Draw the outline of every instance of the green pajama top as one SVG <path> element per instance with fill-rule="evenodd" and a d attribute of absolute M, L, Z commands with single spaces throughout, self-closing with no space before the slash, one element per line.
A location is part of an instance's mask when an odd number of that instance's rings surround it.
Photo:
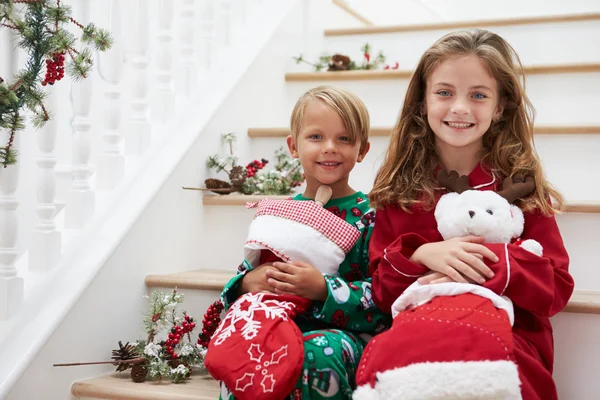
<path fill-rule="evenodd" d="M 390 326 L 390 317 L 379 310 L 373 302 L 371 286 L 371 278 L 367 278 L 369 258 L 368 253 L 368 246 L 375 220 L 375 212 L 371 208 L 366 195 L 361 192 L 357 192 L 349 196 L 331 200 L 324 207 L 342 218 L 347 222 L 359 229 L 361 236 L 340 265 L 336 275 L 324 275 L 328 288 L 328 298 L 324 301 L 314 301 L 312 307 L 303 318 L 296 319 L 300 328 L 304 332 L 316 329 L 336 328 L 356 332 L 377 333 Z M 245 259 L 239 266 L 237 275 L 228 282 L 221 294 L 221 298 L 226 309 L 237 299 L 238 288 L 245 274 L 253 268 Z M 299 195 L 294 196 L 293 200 L 303 201 L 312 200 Z"/>

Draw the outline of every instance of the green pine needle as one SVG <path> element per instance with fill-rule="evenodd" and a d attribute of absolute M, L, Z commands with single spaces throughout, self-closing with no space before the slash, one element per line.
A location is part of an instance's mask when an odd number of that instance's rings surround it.
<path fill-rule="evenodd" d="M 0 163 L 3 167 L 7 167 L 9 165 L 15 164 L 17 160 L 17 158 L 18 152 L 12 148 L 7 151 L 7 149 L 5 148 L 0 148 Z"/>

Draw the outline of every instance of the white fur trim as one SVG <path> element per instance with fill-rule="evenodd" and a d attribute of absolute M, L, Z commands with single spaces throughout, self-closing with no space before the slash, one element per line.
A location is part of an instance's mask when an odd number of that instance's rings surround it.
<path fill-rule="evenodd" d="M 268 215 L 262 215 L 250 224 L 248 236 L 244 248 L 244 256 L 253 268 L 257 266 L 260 256 L 260 250 L 265 249 L 271 250 L 277 255 L 285 259 L 303 261 L 313 265 L 324 274 L 336 275 L 340 264 L 344 259 L 346 254 L 338 245 L 310 226 L 287 219 Z"/>
<path fill-rule="evenodd" d="M 510 259 L 508 251 L 508 244 L 505 244 L 504 247 L 505 252 L 505 256 L 507 272 L 507 279 L 506 284 L 502 292 L 503 295 L 509 285 L 510 279 L 511 270 L 510 265 Z"/>
<path fill-rule="evenodd" d="M 543 248 L 541 244 L 535 240 L 533 239 L 528 239 L 523 241 L 520 245 L 523 248 L 540 257 L 543 255 Z"/>
<path fill-rule="evenodd" d="M 401 312 L 412 305 L 417 306 L 427 303 L 436 297 L 443 296 L 454 296 L 467 293 L 471 293 L 489 299 L 493 303 L 496 308 L 504 310 L 508 315 L 512 327 L 514 320 L 514 313 L 512 301 L 506 297 L 500 296 L 488 289 L 478 285 L 463 283 L 451 282 L 435 284 L 422 285 L 417 282 L 415 282 L 405 290 L 403 294 L 396 299 L 392 306 L 392 317 L 396 317 Z"/>
<path fill-rule="evenodd" d="M 396 272 L 407 277 L 418 277 L 422 276 L 422 274 L 418 275 L 410 275 L 403 272 L 398 269 L 391 263 L 387 257 L 387 249 L 388 248 L 384 249 L 384 258 Z"/>
<path fill-rule="evenodd" d="M 435 400 L 517 400 L 522 399 L 517 365 L 510 361 L 494 361 L 452 362 L 436 363 L 420 363 L 383 372 L 377 373 L 377 382 L 374 389 L 367 385 L 357 388 L 353 396 L 353 400 Z"/>
<path fill-rule="evenodd" d="M 358 387 L 353 393 L 352 400 L 380 400 L 380 396 L 377 390 L 369 385 L 364 385 Z M 382 400 L 386 399 L 381 399 Z"/>

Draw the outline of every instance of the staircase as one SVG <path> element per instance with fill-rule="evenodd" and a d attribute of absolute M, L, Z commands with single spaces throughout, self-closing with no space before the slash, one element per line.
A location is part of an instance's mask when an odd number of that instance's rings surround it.
<path fill-rule="evenodd" d="M 527 69 L 527 91 L 536 109 L 536 145 L 550 181 L 567 197 L 568 210 L 557 218 L 570 256 L 577 289 L 565 311 L 553 318 L 556 350 L 555 377 L 561 399 L 594 400 L 600 388 L 596 373 L 600 350 L 596 340 L 600 333 L 600 276 L 594 265 L 600 225 L 600 187 L 594 173 L 600 170 L 600 97 L 600 47 L 587 45 L 600 35 L 600 8 L 592 12 L 546 17 L 528 16 L 502 20 L 425 23 L 411 26 L 371 26 L 348 29 L 325 29 L 329 5 L 321 0 L 291 1 L 271 18 L 278 19 L 261 43 L 248 43 L 236 49 L 214 75 L 197 85 L 202 94 L 178 105 L 187 111 L 176 114 L 177 124 L 152 126 L 169 145 L 132 161 L 147 169 L 146 173 L 130 177 L 128 191 L 118 191 L 123 201 L 107 211 L 105 223 L 79 241 L 84 251 L 68 257 L 72 265 L 44 294 L 43 312 L 61 315 L 31 322 L 22 315 L 0 324 L 0 338 L 11 338 L 0 350 L 0 398 L 11 400 L 69 398 L 94 399 L 217 399 L 219 388 L 210 377 L 196 374 L 185 384 L 132 383 L 128 373 L 111 373 L 111 366 L 52 368 L 51 363 L 106 359 L 118 340 L 134 340 L 143 336 L 140 325 L 147 304 L 142 295 L 156 289 L 176 288 L 185 294 L 185 308 L 192 316 L 200 317 L 242 260 L 242 246 L 253 212 L 245 209 L 245 202 L 256 200 L 251 196 L 216 196 L 181 190 L 181 186 L 200 185 L 208 174 L 205 165 L 207 155 L 227 151 L 221 147 L 219 134 L 237 131 L 236 153 L 242 161 L 271 156 L 284 142 L 291 110 L 297 98 L 310 87 L 325 83 L 340 85 L 357 93 L 369 107 L 372 122 L 371 151 L 351 176 L 351 186 L 368 193 L 385 150 L 413 67 L 426 47 L 449 30 L 473 27 L 488 28 L 505 37 L 516 49 Z M 361 59 L 360 48 L 367 41 L 375 51 L 384 50 L 389 63 L 400 62 L 400 70 L 321 73 L 308 72 L 306 66 L 292 64 L 291 57 L 302 53 L 308 61 L 316 60 L 321 51 L 346 53 L 354 59 Z M 273 8 L 280 1 L 248 0 L 243 4 Z M 5 360 L 22 360 L 18 369 L 5 369 Z M 25 297 L 21 312 L 36 313 Z M 62 299 L 74 284 L 76 294 L 68 301 Z M 34 339 L 32 334 L 43 329 L 45 334 Z M 52 328 L 43 328 L 43 321 L 48 322 Z"/>

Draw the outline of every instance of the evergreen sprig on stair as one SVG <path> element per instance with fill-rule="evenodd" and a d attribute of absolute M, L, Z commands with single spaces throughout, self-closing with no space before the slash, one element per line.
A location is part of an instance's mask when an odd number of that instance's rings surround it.
<path fill-rule="evenodd" d="M 40 86 L 52 85 L 63 78 L 66 72 L 75 81 L 88 77 L 93 65 L 90 48 L 76 48 L 77 38 L 66 29 L 68 25 L 73 24 L 81 30 L 81 43 L 96 50 L 105 51 L 111 47 L 112 39 L 108 31 L 98 28 L 93 24 L 83 25 L 71 16 L 71 7 L 58 0 L 0 0 L 0 28 L 13 30 L 19 38 L 18 46 L 25 50 L 29 56 L 24 69 L 18 72 L 10 83 L 3 79 L 0 70 L 0 129 L 7 129 L 9 133 L 8 143 L 0 149 L 0 165 L 6 167 L 17 162 L 17 153 L 13 147 L 14 138 L 17 131 L 24 129 L 25 121 L 23 117 L 27 108 L 33 115 L 31 123 L 37 128 L 43 126 L 52 116 L 43 103 L 46 94 Z M 15 6 L 22 3 L 24 17 L 20 18 Z M 46 72 L 43 80 L 41 75 L 45 65 Z M 65 67 L 64 63 L 66 58 L 68 62 Z"/>
<path fill-rule="evenodd" d="M 233 155 L 233 143 L 236 139 L 235 133 L 229 133 L 221 136 L 228 145 L 229 155 L 225 158 L 217 154 L 209 157 L 207 161 L 207 167 L 219 174 L 224 172 L 228 177 L 228 181 L 215 178 L 209 178 L 205 180 L 206 188 L 217 193 L 226 194 L 237 191 L 247 195 L 291 195 L 295 188 L 301 185 L 304 179 L 300 161 L 291 157 L 282 147 L 275 152 L 276 163 L 271 171 L 263 170 L 269 161 L 264 158 L 255 160 L 243 166 L 237 164 L 238 158 Z"/>
<path fill-rule="evenodd" d="M 136 352 L 145 358 L 145 362 L 137 365 L 132 372 L 132 379 L 137 382 L 141 382 L 146 379 L 153 380 L 169 380 L 175 383 L 182 382 L 190 376 L 193 367 L 203 368 L 205 349 L 195 343 L 192 339 L 192 333 L 196 326 L 192 317 L 185 312 L 179 313 L 177 309 L 183 301 L 183 295 L 175 290 L 168 294 L 155 290 L 149 298 L 149 310 L 144 319 L 144 325 L 147 335 L 147 339 L 136 342 Z"/>

